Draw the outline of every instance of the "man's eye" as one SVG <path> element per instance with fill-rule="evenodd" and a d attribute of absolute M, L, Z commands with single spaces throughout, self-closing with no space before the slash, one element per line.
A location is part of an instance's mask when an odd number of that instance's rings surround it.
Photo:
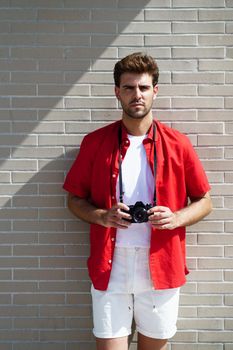
<path fill-rule="evenodd" d="M 149 89 L 150 88 L 146 86 L 142 86 L 140 89 L 142 90 L 140 91 L 145 91 Z"/>

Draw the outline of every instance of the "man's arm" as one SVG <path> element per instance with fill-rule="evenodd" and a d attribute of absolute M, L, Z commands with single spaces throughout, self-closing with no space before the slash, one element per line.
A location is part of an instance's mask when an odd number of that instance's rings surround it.
<path fill-rule="evenodd" d="M 161 206 L 156 206 L 150 209 L 148 213 L 152 215 L 149 216 L 149 220 L 154 227 L 160 229 L 168 229 L 172 230 L 178 227 L 189 226 L 194 224 L 201 220 L 206 216 L 212 211 L 212 202 L 208 191 L 204 196 L 191 201 L 191 204 L 184 208 L 176 212 L 172 212 L 169 208 Z"/>
<path fill-rule="evenodd" d="M 126 229 L 130 224 L 129 222 L 123 219 L 131 219 L 130 215 L 121 210 L 129 210 L 128 206 L 122 203 L 119 203 L 109 209 L 104 209 L 98 208 L 93 205 L 86 199 L 80 198 L 70 193 L 69 192 L 68 199 L 68 207 L 73 214 L 85 222 L 92 223 L 100 225 L 107 227 L 124 228 Z"/>

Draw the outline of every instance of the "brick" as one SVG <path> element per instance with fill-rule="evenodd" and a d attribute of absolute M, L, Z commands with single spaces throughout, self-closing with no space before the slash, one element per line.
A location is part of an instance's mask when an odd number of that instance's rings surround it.
<path fill-rule="evenodd" d="M 233 197 L 225 197 L 224 201 L 226 209 L 227 208 L 233 208 Z"/>
<path fill-rule="evenodd" d="M 90 45 L 90 36 L 89 34 L 85 34 L 79 35 L 77 32 L 76 35 L 69 34 L 65 33 L 67 34 L 38 34 L 37 37 L 38 46 L 56 46 L 78 46 L 89 47 Z M 1 36 L 0 39 L 1 41 Z"/>
<path fill-rule="evenodd" d="M 182 48 L 177 47 L 172 49 L 172 56 L 174 59 L 181 58 L 224 58 L 224 49 L 222 48 L 211 48 L 213 47 L 205 48 L 206 47 L 202 48 L 199 47 L 197 48 L 190 47 Z"/>
<path fill-rule="evenodd" d="M 41 309 L 41 316 L 44 317 L 60 317 L 61 314 L 65 316 L 71 317 L 75 317 L 78 315 L 80 316 L 78 317 L 86 316 L 90 316 L 91 308 L 91 306 L 85 306 L 87 305 L 82 306 L 82 305 L 74 307 L 74 305 L 68 305 L 63 306 L 57 306 L 59 307 L 53 306 L 42 306 Z"/>
<path fill-rule="evenodd" d="M 56 108 L 62 108 L 63 106 L 63 104 L 61 100 L 57 98 L 51 97 L 13 97 L 12 100 L 12 104 L 13 108 L 26 108 L 24 107 L 33 108 L 44 108 L 42 107 L 49 108 L 49 107 Z"/>
<path fill-rule="evenodd" d="M 233 296 L 231 295 L 225 295 L 224 300 L 224 304 L 227 305 L 231 305 L 229 306 L 233 305 Z"/>
<path fill-rule="evenodd" d="M 203 258 L 199 258 L 198 261 L 198 266 L 201 270 L 202 268 L 207 269 L 231 269 L 233 265 L 233 263 L 232 259 L 223 259 L 213 258 L 209 259 Z M 211 286 L 207 285 L 205 293 L 206 291 L 208 294 L 208 290 L 211 289 L 212 285 L 211 283 Z M 204 293 L 204 286 L 202 286 L 202 289 Z M 214 291 L 216 294 L 216 287 Z M 226 286 L 227 285 L 224 285 L 224 289 Z M 219 288 L 221 288 L 220 286 Z"/>
<path fill-rule="evenodd" d="M 195 45 L 196 43 L 196 37 L 193 35 L 165 35 L 167 36 L 161 35 L 145 35 L 145 45 L 148 46 L 169 46 L 167 47 L 174 46 L 179 46 L 188 45 L 186 46 Z M 175 64 L 174 60 L 172 64 Z M 164 67 L 162 65 L 162 64 L 160 66 Z"/>
<path fill-rule="evenodd" d="M 82 123 L 76 122 L 78 123 L 72 122 L 68 123 L 66 123 L 65 130 L 66 128 L 66 133 L 75 133 L 73 132 L 82 133 L 87 133 L 95 130 L 102 127 L 106 126 L 109 123 L 93 123 L 95 122 L 89 123 Z"/>
<path fill-rule="evenodd" d="M 96 108 L 116 108 L 117 103 L 116 98 L 93 98 L 95 97 L 89 98 L 84 97 L 80 98 L 68 98 L 68 97 L 64 99 L 66 109 L 67 108 L 89 108 L 87 107 Z"/>
<path fill-rule="evenodd" d="M 232 342 L 233 340 L 233 333 L 228 331 L 223 331 L 221 332 L 201 332 L 199 335 L 199 340 L 202 342 L 206 342 L 204 341 L 211 342 L 224 342 L 222 343 L 228 342 Z"/>
<path fill-rule="evenodd" d="M 7 72 L 8 71 L 31 71 L 36 70 L 37 66 L 36 61 L 35 61 L 31 59 L 26 59 L 18 60 L 10 59 L 6 60 L 2 59 L 0 61 L 0 70 L 3 71 Z M 3 79 L 0 80 L 3 82 Z"/>
<path fill-rule="evenodd" d="M 69 121 L 73 120 L 77 121 L 90 120 L 90 111 L 86 110 L 75 110 L 77 111 L 68 110 L 64 111 L 60 110 L 46 110 L 46 109 L 43 111 L 39 111 L 38 115 L 40 120 L 53 120 L 57 121 L 59 120 L 63 121 L 67 120 Z"/>
<path fill-rule="evenodd" d="M 170 1 L 168 0 L 163 0 L 165 1 L 159 0 L 150 0 L 149 2 L 146 0 L 135 0 L 133 3 L 129 0 L 119 0 L 118 2 L 118 6 L 120 7 L 131 8 L 137 7 L 135 8 L 141 8 L 145 6 L 148 6 L 152 8 L 155 7 L 166 7 L 164 8 L 170 7 Z"/>
<path fill-rule="evenodd" d="M 15 269 L 14 272 L 14 280 L 50 280 L 48 281 L 55 280 L 64 280 L 65 278 L 65 272 L 66 271 L 62 270 L 36 269 L 32 269 L 28 270 L 24 269 Z M 14 254 L 17 255 L 23 255 L 22 253 L 22 249 L 25 249 L 25 254 L 26 252 L 28 256 L 31 255 L 36 255 L 36 254 L 40 255 L 40 251 L 38 249 L 38 253 L 34 252 L 29 245 L 27 246 L 21 245 L 23 246 L 16 246 L 15 249 Z M 59 251 L 55 252 L 57 251 L 52 252 L 51 250 L 51 254 L 55 254 L 59 253 Z M 41 245 L 40 248 L 44 248 L 46 246 Z M 44 250 L 42 253 L 46 252 Z"/>
<path fill-rule="evenodd" d="M 196 122 L 194 123 L 191 122 L 187 123 L 172 123 L 172 127 L 173 127 L 183 133 L 187 133 L 192 134 L 192 133 L 197 134 L 202 134 L 210 133 L 219 134 L 223 133 L 223 124 L 221 123 L 200 123 Z"/>
<path fill-rule="evenodd" d="M 95 21 L 106 21 L 110 22 L 115 21 L 124 21 L 129 22 L 133 20 L 142 21 L 144 20 L 144 15 L 143 11 L 138 11 L 138 9 L 119 9 L 119 8 L 115 10 L 107 9 L 106 8 L 104 12 L 102 9 L 93 9 L 92 12 L 92 19 Z"/>
<path fill-rule="evenodd" d="M 202 96 L 232 96 L 233 90 L 233 88 L 230 86 L 225 85 L 211 86 L 206 86 L 202 85 L 204 86 L 199 86 L 199 95 Z"/>
<path fill-rule="evenodd" d="M 14 328 L 17 329 L 43 329 L 48 327 L 48 328 L 52 329 L 63 328 L 65 327 L 65 323 L 64 320 L 56 318 L 52 319 L 53 318 L 35 318 L 37 319 L 31 318 L 17 318 L 14 323 Z"/>
<path fill-rule="evenodd" d="M 221 247 L 214 247 L 206 246 L 208 247 L 200 246 L 189 246 L 191 247 L 187 247 L 187 252 L 189 257 L 213 257 L 224 256 L 223 248 Z"/>
<path fill-rule="evenodd" d="M 224 274 L 224 281 L 228 282 L 233 281 L 233 272 L 231 271 L 225 271 Z M 232 256 L 232 252 L 230 252 L 230 256 Z"/>
<path fill-rule="evenodd" d="M 63 22 L 70 21 L 78 21 L 89 20 L 90 16 L 90 11 L 85 9 L 78 9 L 80 10 L 72 9 L 66 9 L 62 8 L 60 9 L 39 9 L 38 12 L 38 20 L 45 21 L 65 21 Z"/>
<path fill-rule="evenodd" d="M 233 158 L 233 148 L 226 148 L 225 151 L 225 156 L 226 160 L 228 158 Z"/>
<path fill-rule="evenodd" d="M 196 271 L 192 271 L 192 272 L 189 278 L 190 281 L 194 281 L 198 282 L 200 281 L 211 282 L 215 282 L 217 281 L 222 282 L 223 278 L 222 273 L 221 271 L 213 271 L 207 270 L 205 271 L 200 270 Z"/>
<path fill-rule="evenodd" d="M 65 73 L 65 82 L 68 83 L 72 83 L 75 81 L 77 81 L 82 84 L 83 83 L 87 84 L 92 83 L 103 84 L 107 83 L 108 84 L 113 82 L 113 79 L 112 74 L 108 73 L 90 72 L 88 72 L 82 75 L 82 76 L 71 73 L 67 72 L 69 73 Z"/>
<path fill-rule="evenodd" d="M 20 34 L 14 34 L 10 33 L 12 34 L 5 34 L 1 35 L 0 33 L 0 45 L 5 45 L 18 46 L 20 41 L 21 45 L 29 46 L 34 44 L 36 39 L 34 34 L 29 34 L 25 36 L 26 35 Z"/>
<path fill-rule="evenodd" d="M 212 34 L 221 33 L 225 33 L 225 24 L 222 22 L 217 23 L 215 22 L 210 23 L 208 22 L 204 23 L 196 22 L 197 23 L 189 22 L 191 23 L 183 22 L 177 22 L 179 23 L 174 22 L 172 25 L 172 32 L 176 34 L 177 33 L 185 33 L 183 34 L 190 33 L 196 34 L 201 33 L 208 33 Z M 203 44 L 208 44 L 206 43 L 205 43 Z"/>
<path fill-rule="evenodd" d="M 228 108 L 233 108 L 233 98 L 228 97 L 226 98 L 225 99 L 225 107 Z"/>
<path fill-rule="evenodd" d="M 190 330 L 190 329 L 203 330 L 223 330 L 224 327 L 223 322 L 222 320 L 216 320 L 218 319 L 213 320 L 207 319 L 195 319 L 187 320 L 189 319 L 178 320 L 178 328 L 181 330 L 185 329 Z"/>
<path fill-rule="evenodd" d="M 28 232 L 28 231 L 33 232 L 38 231 L 47 232 L 51 232 L 62 231 L 64 226 L 63 222 L 61 221 L 42 221 L 36 220 L 24 222 L 15 220 L 13 223 L 13 227 L 15 231 L 19 231 Z"/>
<path fill-rule="evenodd" d="M 109 36 L 105 37 L 102 35 L 98 35 L 98 34 L 92 36 L 92 46 L 97 46 L 99 47 L 106 46 L 106 42 L 109 46 L 135 46 L 135 47 L 139 46 L 139 47 L 143 45 L 143 36 L 141 35 L 136 35 L 138 36 L 132 35 L 123 35 L 113 36 L 107 35 Z"/>
<path fill-rule="evenodd" d="M 198 344 L 188 344 L 188 346 L 189 350 L 223 350 L 222 344 L 201 344 L 199 341 Z M 172 346 L 172 350 L 186 350 L 187 348 L 187 344 L 173 344 Z"/>
<path fill-rule="evenodd" d="M 71 7 L 72 8 L 78 7 L 79 8 L 92 8 L 93 4 L 92 0 L 65 0 L 64 3 L 65 7 L 67 8 Z M 115 0 L 97 0 L 94 5 L 95 8 L 113 8 L 117 7 L 117 1 Z"/>
<path fill-rule="evenodd" d="M 26 72 L 12 72 L 12 82 L 19 83 L 62 83 L 63 81 L 63 74 L 59 72 L 31 72 L 27 74 L 24 73 Z M 38 96 L 37 99 L 39 100 Z"/>
<path fill-rule="evenodd" d="M 25 219 L 23 220 L 30 219 L 38 219 L 38 210 L 36 209 L 28 209 L 30 208 L 24 209 L 5 208 L 2 208 L 0 212 L 0 219 L 4 220 L 15 219 Z"/>
<path fill-rule="evenodd" d="M 63 7 L 63 2 L 60 0 L 50 0 L 49 3 L 45 0 L 21 0 L 21 4 L 20 2 L 21 7 L 30 8 L 32 8 L 37 7 L 35 8 L 42 7 L 49 7 L 47 8 L 54 7 L 55 5 L 58 7 Z M 11 6 L 13 7 L 17 7 L 18 5 L 18 1 L 16 0 L 11 0 Z"/>
<path fill-rule="evenodd" d="M 232 235 L 228 234 L 220 234 L 222 235 L 214 234 L 201 234 L 199 235 L 198 236 L 198 244 L 203 244 L 218 245 L 222 245 L 233 244 L 233 239 Z"/>
<path fill-rule="evenodd" d="M 178 21 L 182 20 L 191 21 L 195 21 L 198 19 L 198 15 L 197 10 L 189 9 L 178 10 L 176 9 L 168 9 L 164 10 L 158 9 L 154 10 L 150 8 L 151 9 L 145 9 L 145 20 L 148 21 L 152 20 L 155 21 Z"/>
<path fill-rule="evenodd" d="M 172 72 L 172 82 L 176 84 L 191 84 L 195 83 L 200 84 L 223 84 L 224 82 L 224 73 L 220 73 L 216 72 L 212 73 L 204 72 L 191 72 L 193 73 L 185 72 L 187 73 L 181 72 L 183 73 L 178 72 L 174 72 L 173 74 Z"/>
<path fill-rule="evenodd" d="M 52 84 L 46 85 L 48 84 L 44 85 L 39 85 L 38 88 L 38 95 L 41 96 L 58 96 L 63 97 L 64 95 L 69 96 L 88 96 L 89 94 L 89 86 L 87 85 L 81 85 L 77 86 L 77 85 L 70 87 L 70 85 L 60 85 Z"/>
<path fill-rule="evenodd" d="M 13 255 L 18 256 L 26 256 L 24 255 L 31 256 L 57 256 L 64 255 L 64 248 L 61 246 L 56 246 L 38 245 L 22 245 L 18 246 L 15 246 L 13 249 Z"/>
<path fill-rule="evenodd" d="M 209 45 L 226 46 L 230 46 L 233 44 L 233 40 L 231 35 L 227 35 L 226 34 L 222 35 L 199 35 L 198 37 L 198 41 L 200 45 Z M 213 24 L 214 26 L 217 24 Z M 221 23 L 224 24 L 224 23 L 225 22 Z"/>
<path fill-rule="evenodd" d="M 42 305 L 51 304 L 64 304 L 65 300 L 65 298 L 64 294 L 52 294 L 50 295 L 47 293 L 44 294 L 40 293 L 39 294 L 35 293 L 32 294 L 28 293 L 22 294 L 24 293 L 19 293 L 21 294 L 14 294 L 13 299 L 13 303 L 16 304 L 29 305 L 33 305 L 33 304 L 37 305 L 44 304 Z"/>
<path fill-rule="evenodd" d="M 183 98 L 176 97 L 172 98 L 172 107 L 175 108 L 214 108 L 212 109 L 219 108 L 223 108 L 223 102 L 224 104 L 223 98 L 219 97 L 214 98 L 208 97 L 187 97 Z"/>
<path fill-rule="evenodd" d="M 162 34 L 167 33 L 171 33 L 171 24 L 168 22 L 157 22 L 159 23 L 153 22 L 144 22 L 140 23 L 136 22 L 131 22 L 130 24 L 120 23 L 118 27 L 120 32 L 123 33 L 134 33 L 137 31 L 143 34 L 148 34 L 157 33 Z"/>
<path fill-rule="evenodd" d="M 173 2 L 173 6 L 176 7 L 202 7 L 224 7 L 225 4 L 223 0 L 203 0 L 205 1 L 200 0 L 196 0 L 191 3 L 190 4 L 189 0 L 174 0 Z"/>
<path fill-rule="evenodd" d="M 181 295 L 180 304 L 181 305 L 193 305 L 197 306 L 202 305 L 222 305 L 223 303 L 223 299 L 221 295 L 207 295 L 209 296 L 202 295 L 198 294 L 200 295 Z"/>
<path fill-rule="evenodd" d="M 75 59 L 66 59 L 65 61 L 61 59 L 52 60 L 48 59 L 39 60 L 39 71 L 43 72 L 44 71 L 81 71 L 79 72 L 84 71 L 90 70 L 91 61 L 89 60 L 80 59 L 73 60 Z M 58 84 L 54 84 L 54 87 L 52 84 L 48 85 L 43 84 L 43 87 L 39 86 L 41 96 L 43 93 L 43 88 L 48 90 L 49 91 L 53 90 L 54 88 L 57 89 L 64 89 L 61 91 L 66 91 L 70 89 L 74 89 L 79 88 L 75 85 L 76 86 L 71 86 L 63 84 L 62 85 Z M 62 90 L 57 90 L 60 91 Z"/>
<path fill-rule="evenodd" d="M 59 58 L 63 58 L 64 52 L 65 51 L 61 48 L 55 47 L 54 48 L 44 47 L 16 47 L 11 49 L 11 58 L 16 59 L 20 58 L 25 58 L 27 59 L 32 58 L 36 59 L 43 58 L 54 58 L 58 59 Z"/>
<path fill-rule="evenodd" d="M 54 148 L 49 147 L 45 147 L 41 148 L 37 147 L 29 147 L 31 148 L 25 147 L 18 147 L 18 148 L 14 150 L 14 158 L 30 158 L 34 159 L 43 158 L 53 158 L 58 157 L 62 155 L 63 151 L 61 148 L 62 147 L 52 147 Z M 17 175 L 21 175 L 19 172 Z"/>
<path fill-rule="evenodd" d="M 199 20 L 202 21 L 214 21 L 218 20 L 222 21 L 226 20 L 232 20 L 233 12 L 233 10 L 229 9 L 200 9 L 199 14 Z"/>
<path fill-rule="evenodd" d="M 10 181 L 10 173 L 8 172 L 3 172 L 1 173 L 0 174 L 0 183 L 9 183 Z"/>
<path fill-rule="evenodd" d="M 226 83 L 232 83 L 233 81 L 233 74 L 229 72 L 227 72 L 225 76 L 225 79 Z"/>
<path fill-rule="evenodd" d="M 56 342 L 50 343 L 46 342 L 42 342 L 44 343 L 34 341 L 33 343 L 22 342 L 22 344 L 19 340 L 17 343 L 14 343 L 14 350 L 65 350 L 65 346 L 64 342 L 63 344 Z M 7 350 L 9 349 L 5 349 L 3 350 Z"/>
<path fill-rule="evenodd" d="M 233 33 L 233 24 L 231 22 L 227 22 L 229 23 L 226 23 L 226 33 Z"/>
<path fill-rule="evenodd" d="M 199 70 L 202 71 L 204 70 L 209 71 L 231 71 L 232 69 L 232 60 L 228 59 L 220 60 L 210 59 L 212 60 L 200 60 L 199 63 Z"/>
<path fill-rule="evenodd" d="M 219 147 L 218 148 L 216 147 L 196 147 L 195 149 L 198 155 L 201 159 L 205 158 L 210 159 L 215 158 L 224 158 L 224 149 Z M 213 171 L 213 176 L 215 176 L 215 174 L 219 174 L 218 175 L 221 180 L 221 177 L 219 173 L 214 173 Z M 220 182 L 224 182 L 222 181 L 220 180 Z"/>
<path fill-rule="evenodd" d="M 14 33 L 61 33 L 63 30 L 63 25 L 60 23 L 46 23 L 26 22 L 22 22 L 16 23 L 18 22 L 12 22 L 11 25 L 11 32 Z M 41 2 L 42 1 L 38 1 L 38 7 Z M 20 4 L 22 7 L 23 5 L 22 0 Z M 45 4 L 49 6 L 50 3 Z"/>
<path fill-rule="evenodd" d="M 193 96 L 197 95 L 197 89 L 195 85 L 189 85 L 189 86 L 174 84 L 170 85 L 162 84 L 159 87 L 159 96 L 175 96 L 173 95 L 180 96 Z"/>
<path fill-rule="evenodd" d="M 36 161 L 28 160 L 19 160 L 9 159 L 3 164 L 2 165 L 2 170 L 36 170 L 37 166 L 36 165 Z M 1 137 L 2 139 L 2 136 Z"/>
<path fill-rule="evenodd" d="M 2 96 L 7 96 L 11 95 L 16 96 L 14 95 L 29 96 L 35 96 L 36 94 L 36 87 L 35 85 L 25 84 L 24 85 L 20 84 L 21 85 L 15 84 L 6 84 L 0 86 L 0 92 Z"/>
<path fill-rule="evenodd" d="M 203 121 L 216 121 L 216 117 L 218 121 L 222 120 L 223 121 L 233 120 L 233 115 L 231 111 L 223 110 L 211 110 L 201 111 L 202 110 L 198 111 L 198 120 Z"/>
<path fill-rule="evenodd" d="M 16 21 L 20 18 L 23 21 L 27 21 L 27 20 L 31 21 L 36 19 L 36 14 L 37 14 L 35 9 L 23 9 L 25 10 L 20 9 L 16 9 L 12 8 L 13 9 L 1 9 L 0 18 L 0 20 L 9 21 Z"/>
<path fill-rule="evenodd" d="M 79 340 L 83 341 L 87 341 L 91 339 L 94 339 L 94 337 L 91 331 L 92 330 L 69 330 L 61 331 L 63 330 L 59 330 L 55 331 L 42 331 L 40 332 L 41 340 L 44 341 L 49 341 L 58 340 L 63 341 L 67 339 L 67 338 L 71 341 Z"/>

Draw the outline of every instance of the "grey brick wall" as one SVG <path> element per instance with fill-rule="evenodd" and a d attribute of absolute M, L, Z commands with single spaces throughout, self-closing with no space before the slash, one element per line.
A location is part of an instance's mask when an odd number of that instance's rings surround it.
<path fill-rule="evenodd" d="M 207 219 L 188 230 L 187 241 L 188 264 L 191 272 L 182 292 L 177 335 L 172 340 L 169 350 L 233 350 L 233 120 L 233 47 L 233 0 L 15 0 L 0 0 L 0 206 L 0 350 L 94 350 L 91 315 L 90 286 L 86 266 L 86 259 L 88 255 L 88 225 L 77 220 L 66 210 L 66 195 L 61 188 L 65 174 L 74 159 L 83 136 L 88 132 L 119 118 L 121 114 L 114 96 L 112 70 L 116 60 L 133 51 L 146 51 L 157 59 L 161 70 L 160 91 L 154 107 L 157 118 L 189 135 L 203 162 L 212 186 L 214 211 Z M 136 350 L 136 334 L 130 348 Z"/>

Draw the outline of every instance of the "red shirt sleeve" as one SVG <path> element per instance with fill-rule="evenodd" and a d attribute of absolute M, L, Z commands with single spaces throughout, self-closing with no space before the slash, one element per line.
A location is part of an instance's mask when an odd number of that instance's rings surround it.
<path fill-rule="evenodd" d="M 210 186 L 205 172 L 203 166 L 196 153 L 189 139 L 185 137 L 186 140 L 185 145 L 185 165 L 184 163 L 185 171 L 185 177 L 187 193 L 189 198 L 197 198 L 202 196 L 210 190 Z"/>
<path fill-rule="evenodd" d="M 81 198 L 89 198 L 90 194 L 91 185 L 92 163 L 92 156 L 93 152 L 91 152 L 91 146 L 88 140 L 88 136 L 85 136 L 80 146 L 80 150 L 65 179 L 63 187 L 65 190 Z"/>

